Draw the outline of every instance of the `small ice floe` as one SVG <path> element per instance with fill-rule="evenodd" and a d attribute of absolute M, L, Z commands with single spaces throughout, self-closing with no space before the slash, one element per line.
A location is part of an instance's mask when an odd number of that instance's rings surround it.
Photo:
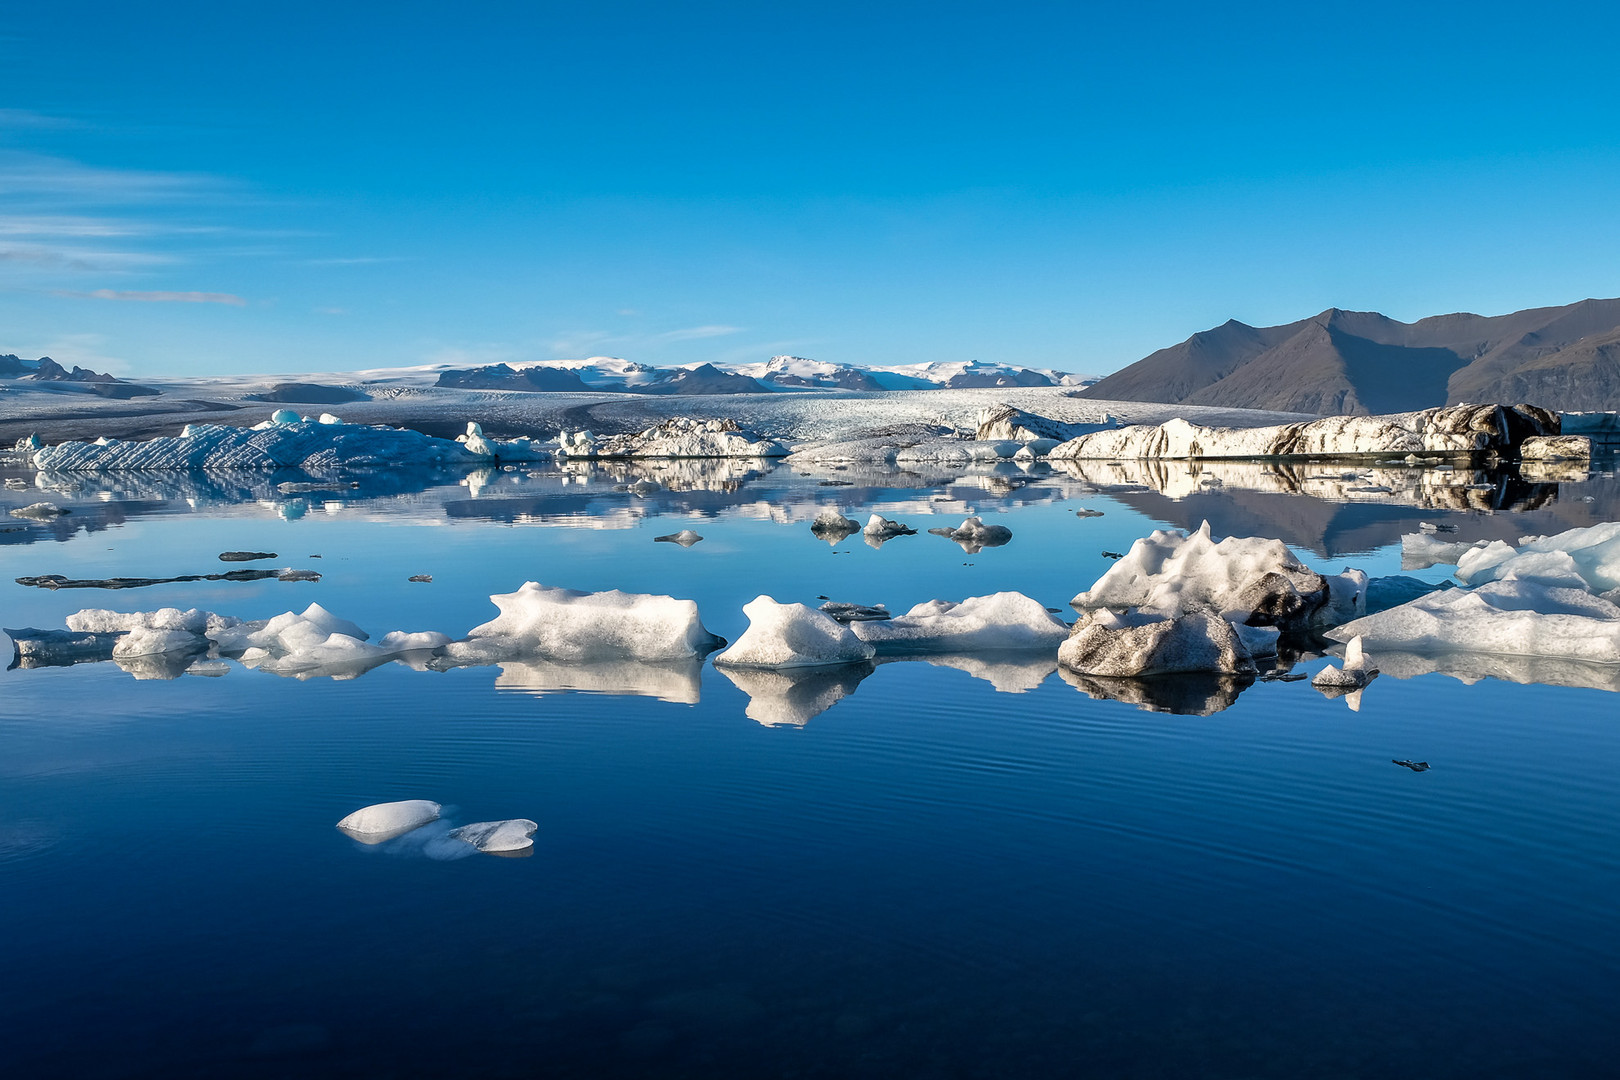
<path fill-rule="evenodd" d="M 5 628 L 4 632 L 12 639 L 18 667 L 65 666 L 78 663 L 111 660 L 115 646 L 122 634 L 118 632 L 77 631 L 69 630 L 42 630 L 28 626 L 27 628 Z"/>
<path fill-rule="evenodd" d="M 1457 525 L 1450 523 L 1435 523 L 1424 521 L 1419 523 L 1420 530 L 1425 533 L 1453 533 L 1457 531 Z"/>
<path fill-rule="evenodd" d="M 1391 762 L 1415 772 L 1419 772 L 1428 771 L 1430 767 L 1429 763 L 1425 761 L 1415 761 L 1407 759 L 1391 759 Z"/>
<path fill-rule="evenodd" d="M 408 577 L 408 582 L 419 583 L 431 583 L 434 577 L 430 574 L 416 574 Z"/>
<path fill-rule="evenodd" d="M 750 620 L 748 628 L 733 645 L 714 658 L 715 665 L 774 669 L 843 664 L 869 660 L 876 654 L 874 647 L 857 637 L 851 628 L 818 611 L 801 604 L 779 604 L 770 596 L 761 595 L 742 608 Z"/>
<path fill-rule="evenodd" d="M 826 507 L 819 510 L 811 525 L 811 531 L 819 539 L 825 540 L 831 546 L 835 546 L 852 534 L 862 531 L 858 522 L 846 517 L 835 508 Z"/>
<path fill-rule="evenodd" d="M 684 529 L 676 533 L 655 537 L 654 542 L 670 543 L 677 544 L 684 548 L 689 548 L 705 538 L 690 529 Z"/>
<path fill-rule="evenodd" d="M 516 592 L 489 597 L 501 613 L 497 618 L 472 629 L 465 639 L 447 644 L 440 654 L 448 664 L 483 664 L 530 657 L 577 661 L 604 660 L 668 661 L 706 655 L 725 643 L 702 626 L 696 602 L 666 596 L 611 591 L 590 593 L 527 582 Z"/>
<path fill-rule="evenodd" d="M 1104 558 L 1112 560 L 1120 560 L 1125 557 L 1124 553 L 1103 550 L 1100 554 Z"/>
<path fill-rule="evenodd" d="M 866 621 L 885 621 L 894 617 L 885 605 L 874 605 L 870 606 L 829 600 L 821 605 L 819 610 L 841 623 L 847 623 Z"/>
<path fill-rule="evenodd" d="M 538 827 L 537 823 L 528 819 L 510 819 L 473 823 L 453 829 L 447 835 L 452 839 L 462 841 L 485 853 L 503 855 L 515 854 L 532 850 L 533 844 L 532 836 Z"/>
<path fill-rule="evenodd" d="M 887 656 L 929 653 L 977 653 L 991 651 L 1049 649 L 1064 641 L 1070 631 L 1067 625 L 1051 615 L 1041 603 L 1015 591 L 968 598 L 962 601 L 934 600 L 919 604 L 892 620 L 853 623 L 850 628 L 856 637 L 874 647 L 878 656 Z"/>
<path fill-rule="evenodd" d="M 1088 508 L 1082 508 L 1074 511 L 1076 517 L 1084 519 L 1105 516 L 1104 512 Z"/>
<path fill-rule="evenodd" d="M 63 508 L 49 502 L 42 502 L 10 510 L 10 516 L 22 519 L 45 521 L 53 520 L 59 516 L 71 513 L 69 509 Z"/>
<path fill-rule="evenodd" d="M 249 551 L 227 551 L 219 554 L 219 560 L 225 562 L 243 562 L 273 559 L 279 557 L 273 552 Z"/>
<path fill-rule="evenodd" d="M 377 844 L 403 835 L 438 819 L 443 808 L 440 803 L 422 799 L 413 799 L 369 805 L 355 811 L 339 821 L 336 828 L 364 844 Z"/>
<path fill-rule="evenodd" d="M 999 525 L 985 525 L 978 516 L 969 516 L 956 528 L 937 528 L 928 530 L 930 534 L 944 536 L 961 546 L 966 554 L 976 554 L 986 547 L 997 547 L 1005 545 L 1013 538 L 1010 528 Z"/>
<path fill-rule="evenodd" d="M 1576 588 L 1582 588 L 1620 602 L 1620 522 L 1608 522 L 1548 536 L 1522 537 L 1517 547 L 1496 540 L 1463 553 L 1457 560 L 1456 578 L 1466 584 L 1479 584 L 1511 577 Z"/>
<path fill-rule="evenodd" d="M 14 477 L 7 477 L 4 482 L 7 490 L 26 490 L 28 486 L 27 482 L 20 478 Z"/>
<path fill-rule="evenodd" d="M 910 527 L 884 517 L 874 512 L 862 530 L 864 538 L 870 546 L 879 547 L 886 541 L 895 537 L 915 534 L 916 530 Z"/>
<path fill-rule="evenodd" d="M 1351 639 L 1346 646 L 1342 666 L 1336 667 L 1330 664 L 1317 673 L 1311 681 L 1313 687 L 1330 697 L 1344 696 L 1352 711 L 1359 711 L 1361 690 L 1380 673 L 1366 658 L 1363 652 L 1362 640 L 1359 636 Z"/>

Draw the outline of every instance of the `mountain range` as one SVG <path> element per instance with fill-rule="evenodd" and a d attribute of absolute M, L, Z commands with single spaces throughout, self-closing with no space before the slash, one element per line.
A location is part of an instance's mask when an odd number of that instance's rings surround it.
<path fill-rule="evenodd" d="M 1154 353 L 1080 391 L 1081 397 L 1262 409 L 1325 415 L 1391 413 L 1464 402 L 1526 402 L 1557 410 L 1620 410 L 1620 299 L 1588 299 L 1565 306 L 1528 309 L 1497 317 L 1462 313 L 1434 316 L 1407 324 L 1377 313 L 1329 309 L 1315 316 L 1279 326 L 1255 327 L 1233 320 Z"/>

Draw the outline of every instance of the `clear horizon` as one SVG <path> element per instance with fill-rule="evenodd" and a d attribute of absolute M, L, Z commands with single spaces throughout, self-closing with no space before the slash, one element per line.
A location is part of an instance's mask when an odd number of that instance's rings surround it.
<path fill-rule="evenodd" d="M 104 4 L 14 11 L 0 30 L 10 81 L 0 120 L 0 350 L 136 377 L 541 361 L 606 354 L 657 365 L 758 362 L 780 352 L 871 366 L 974 359 L 1102 375 L 1232 317 L 1257 326 L 1289 322 L 1331 307 L 1378 311 L 1404 321 L 1460 310 L 1491 314 L 1620 294 L 1611 254 L 1620 231 L 1612 178 L 1619 163 L 1606 51 L 1617 16 L 1584 8 L 1523 13 L 1503 5 L 1358 6 L 1354 14 L 1273 6 L 1233 14 L 1179 4 L 1140 13 L 1033 3 L 995 11 L 970 5 L 784 6 L 622 4 L 606 10 L 496 3 L 451 15 L 433 5 L 278 6 L 275 14 L 176 2 L 151 11 Z"/>

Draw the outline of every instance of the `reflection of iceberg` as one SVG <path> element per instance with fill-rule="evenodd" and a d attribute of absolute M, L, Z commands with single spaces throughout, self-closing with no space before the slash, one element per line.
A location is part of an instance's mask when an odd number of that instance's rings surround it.
<path fill-rule="evenodd" d="M 502 661 L 495 685 L 497 690 L 538 695 L 561 692 L 582 692 L 609 695 L 650 697 L 675 703 L 698 704 L 700 696 L 702 662 L 696 658 L 662 662 L 609 661 L 565 663 L 533 658 L 526 661 Z"/>
<path fill-rule="evenodd" d="M 885 664 L 901 662 L 922 661 L 932 666 L 946 667 L 961 671 L 974 678 L 989 682 L 998 693 L 1021 693 L 1038 688 L 1058 667 L 1055 654 L 1048 650 L 1037 652 L 1005 652 L 998 654 L 940 654 L 921 656 L 903 656 L 880 658 L 876 663 Z"/>
<path fill-rule="evenodd" d="M 718 669 L 751 699 L 744 713 L 760 724 L 768 726 L 801 726 L 850 694 L 874 669 L 872 663 L 865 662 L 828 667 L 772 670 L 724 666 Z"/>
<path fill-rule="evenodd" d="M 1144 710 L 1189 715 L 1211 715 L 1232 706 L 1241 692 L 1253 683 L 1253 677 L 1206 673 L 1163 675 L 1133 678 L 1083 676 L 1066 668 L 1060 668 L 1061 678 L 1094 699 L 1115 700 L 1136 705 Z"/>
<path fill-rule="evenodd" d="M 1379 651 L 1375 657 L 1382 675 L 1404 680 L 1436 672 L 1470 684 L 1489 678 L 1515 683 L 1562 686 L 1620 692 L 1620 665 L 1587 663 L 1565 659 L 1529 656 L 1461 653 L 1439 656 L 1424 656 L 1416 653 L 1396 651 Z"/>

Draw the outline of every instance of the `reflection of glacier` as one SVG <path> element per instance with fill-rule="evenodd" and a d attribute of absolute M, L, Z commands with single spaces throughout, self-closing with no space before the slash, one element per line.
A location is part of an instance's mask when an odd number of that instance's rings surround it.
<path fill-rule="evenodd" d="M 1374 658 L 1381 673 L 1399 680 L 1437 673 L 1471 684 L 1490 678 L 1514 683 L 1561 686 L 1620 692 L 1620 665 L 1589 663 L 1574 660 L 1527 656 L 1469 653 L 1429 656 L 1380 649 Z"/>
<path fill-rule="evenodd" d="M 496 690 L 530 694 L 538 696 L 561 692 L 577 692 L 621 696 L 643 696 L 681 704 L 696 704 L 700 701 L 702 661 L 695 658 L 687 661 L 658 662 L 614 661 L 569 664 L 539 659 L 502 662 L 495 683 Z"/>
<path fill-rule="evenodd" d="M 1408 506 L 1429 510 L 1489 511 L 1534 509 L 1555 495 L 1555 489 L 1513 480 L 1502 473 L 1463 468 L 1381 467 L 1345 467 L 1343 463 L 1140 460 L 1105 461 L 1066 460 L 1056 463 L 1068 473 L 1105 491 L 1122 485 L 1150 490 L 1174 499 L 1205 493 L 1238 491 L 1302 495 L 1333 502 L 1372 502 Z"/>

